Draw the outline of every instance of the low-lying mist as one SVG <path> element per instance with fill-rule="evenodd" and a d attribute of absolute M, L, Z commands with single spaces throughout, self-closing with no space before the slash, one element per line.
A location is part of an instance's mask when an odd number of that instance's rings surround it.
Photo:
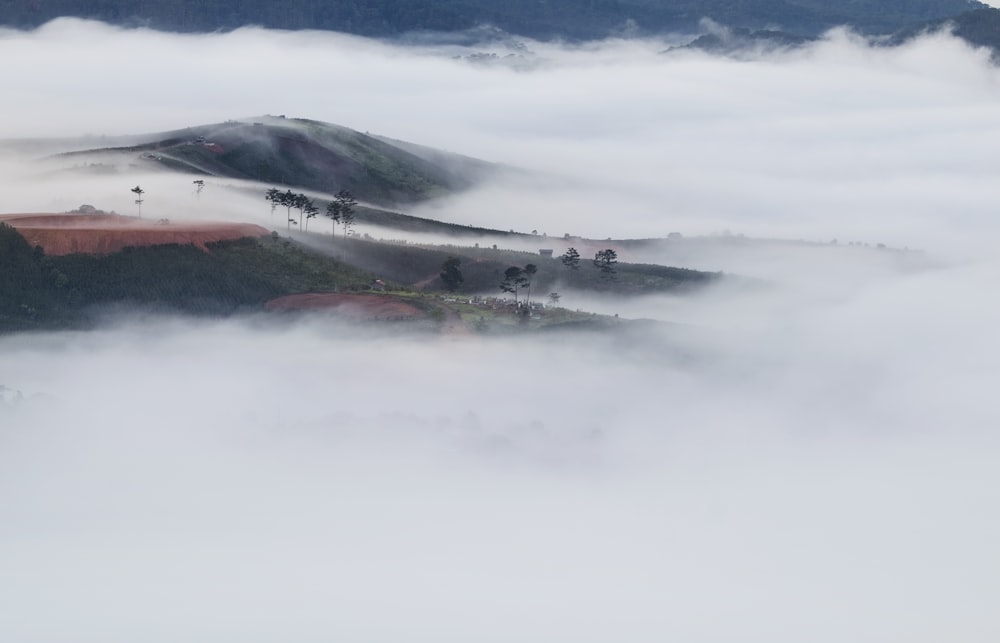
<path fill-rule="evenodd" d="M 17 336 L 0 340 L 2 380 L 22 391 L 25 401 L 0 408 L 0 569 L 1 634 L 6 641 L 169 641 L 189 637 L 224 641 L 319 640 L 611 640 L 782 641 L 994 639 L 998 524 L 988 509 L 996 500 L 997 413 L 986 388 L 998 372 L 995 350 L 967 351 L 970 334 L 942 344 L 938 326 L 955 324 L 968 310 L 926 316 L 929 306 L 910 302 L 914 318 L 900 328 L 884 298 L 877 293 L 815 320 L 791 319 L 737 335 L 686 327 L 633 334 L 456 339 L 384 334 L 318 319 L 299 323 L 142 321 L 99 332 Z"/>
<path fill-rule="evenodd" d="M 2 66 L 5 138 L 134 134 L 270 113 L 313 118 L 527 169 L 532 177 L 507 178 L 412 212 L 464 224 L 547 234 L 540 246 L 565 251 L 564 233 L 600 239 L 684 234 L 683 241 L 619 252 L 621 261 L 657 262 L 741 275 L 696 294 L 627 298 L 564 293 L 565 306 L 666 322 L 623 327 L 621 332 L 439 337 L 398 326 L 379 330 L 316 317 L 203 322 L 157 318 L 111 320 L 97 331 L 0 337 L 0 504 L 0 640 L 37 643 L 163 641 L 730 641 L 995 641 L 1000 633 L 994 607 L 1000 597 L 997 504 L 1000 413 L 991 398 L 1000 374 L 996 194 L 999 76 L 986 55 L 942 34 L 887 50 L 840 31 L 805 49 L 738 60 L 665 50 L 665 41 L 612 41 L 580 47 L 525 42 L 517 64 L 476 64 L 453 48 L 407 47 L 333 34 L 240 30 L 230 34 L 170 35 L 63 19 L 32 33 L 2 32 L 0 57 L 32 63 Z M 260 185 L 212 178 L 197 195 L 190 176 L 44 162 L 10 145 L 0 152 L 1 211 L 66 211 L 85 203 L 126 214 L 135 211 L 131 186 L 143 184 L 146 217 L 247 220 L 284 230 L 283 212 L 271 216 Z M 751 243 L 740 235 L 809 243 Z"/>

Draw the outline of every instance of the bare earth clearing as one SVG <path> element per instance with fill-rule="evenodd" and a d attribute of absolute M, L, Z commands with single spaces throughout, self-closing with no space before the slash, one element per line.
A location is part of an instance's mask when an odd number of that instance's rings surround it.
<path fill-rule="evenodd" d="M 143 219 L 113 214 L 64 214 L 16 214 L 0 215 L 0 220 L 15 228 L 33 246 L 41 246 L 47 255 L 64 255 L 76 253 L 97 254 L 108 254 L 120 251 L 126 247 L 134 247 L 169 244 L 192 244 L 206 251 L 207 243 L 250 237 L 261 237 L 270 233 L 264 228 L 253 224 L 239 223 L 192 222 Z"/>

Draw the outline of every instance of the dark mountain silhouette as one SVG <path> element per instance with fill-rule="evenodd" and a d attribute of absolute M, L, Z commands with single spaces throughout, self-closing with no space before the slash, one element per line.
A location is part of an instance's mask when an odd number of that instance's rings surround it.
<path fill-rule="evenodd" d="M 940 19 L 987 6 L 971 0 L 544 0 L 297 0 L 277 3 L 260 0 L 74 0 L 9 0 L 0 3 L 0 24 L 20 28 L 33 28 L 60 16 L 87 18 L 127 26 L 143 26 L 165 31 L 208 32 L 254 25 L 282 29 L 319 29 L 382 37 L 422 31 L 455 32 L 490 24 L 511 34 L 540 38 L 593 39 L 621 33 L 693 32 L 704 17 L 726 25 L 752 29 L 774 29 L 800 35 L 814 35 L 836 25 L 848 25 L 864 33 L 890 33 L 912 24 Z"/>
<path fill-rule="evenodd" d="M 943 30 L 949 30 L 972 45 L 991 49 L 994 62 L 1000 62 L 1000 9 L 986 8 L 963 13 L 947 19 L 930 21 L 904 29 L 893 36 L 890 44 L 901 44 L 925 33 Z"/>

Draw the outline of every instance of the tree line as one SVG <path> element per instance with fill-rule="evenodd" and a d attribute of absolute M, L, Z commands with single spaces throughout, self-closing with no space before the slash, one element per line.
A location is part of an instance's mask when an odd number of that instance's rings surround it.
<path fill-rule="evenodd" d="M 524 293 L 524 306 L 530 306 L 531 290 L 538 268 L 537 264 L 529 263 L 523 266 L 510 266 L 504 272 L 498 288 L 504 293 L 514 296 L 515 305 L 519 305 L 521 293 Z M 461 259 L 450 255 L 442 265 L 439 276 L 448 291 L 454 292 L 466 281 L 460 269 Z M 612 249 L 604 249 L 595 253 L 591 263 L 601 272 L 601 279 L 616 280 L 617 252 Z M 563 265 L 572 270 L 579 270 L 581 262 L 580 254 L 575 248 L 571 247 L 559 258 Z M 552 293 L 549 301 L 558 302 L 559 298 L 558 293 Z"/>
<path fill-rule="evenodd" d="M 272 217 L 278 207 L 286 207 L 287 227 L 290 231 L 290 225 L 297 225 L 307 232 L 309 220 L 316 217 L 320 212 L 313 199 L 302 193 L 294 193 L 290 190 L 282 191 L 276 188 L 270 188 L 265 194 L 265 200 L 270 202 Z M 327 205 L 325 211 L 325 216 L 331 219 L 333 227 L 332 231 L 335 237 L 336 227 L 338 223 L 344 226 L 344 238 L 348 236 L 355 222 L 355 208 L 357 201 L 349 190 L 340 190 Z M 291 213 L 293 209 L 299 210 L 299 215 L 297 220 L 293 218 Z"/>
<path fill-rule="evenodd" d="M 131 26 L 142 25 L 161 30 L 207 32 L 232 29 L 251 24 L 280 29 L 326 29 L 370 36 L 390 36 L 413 31 L 460 31 L 487 23 L 519 35 L 540 38 L 592 39 L 606 37 L 625 24 L 634 24 L 644 32 L 689 31 L 696 27 L 703 16 L 734 27 L 765 28 L 776 23 L 795 33 L 818 34 L 837 24 L 849 24 L 862 31 L 891 31 L 907 25 L 954 15 L 973 9 L 966 0 L 888 0 L 829 3 L 777 0 L 746 2 L 739 0 L 673 0 L 669 2 L 646 0 L 549 0 L 545 2 L 514 0 L 502 3 L 491 0 L 299 0 L 278 3 L 259 0 L 74 0 L 6 0 L 0 3 L 0 24 L 21 28 L 36 27 L 58 16 L 75 16 Z"/>
<path fill-rule="evenodd" d="M 592 261 L 593 265 L 601 271 L 602 278 L 614 280 L 616 272 L 616 266 L 618 262 L 616 250 L 611 249 L 604 249 L 596 252 Z M 561 262 L 567 267 L 574 271 L 579 269 L 581 260 L 579 252 L 575 248 L 571 247 L 560 257 Z"/>

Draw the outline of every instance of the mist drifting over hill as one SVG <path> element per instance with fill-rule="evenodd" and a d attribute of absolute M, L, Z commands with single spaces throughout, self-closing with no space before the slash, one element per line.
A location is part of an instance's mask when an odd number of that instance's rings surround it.
<path fill-rule="evenodd" d="M 690 234 L 730 230 L 751 235 L 866 242 L 916 247 L 947 242 L 953 232 L 990 216 L 991 209 L 982 196 L 998 152 L 991 145 L 997 74 L 985 55 L 945 36 L 929 37 L 895 49 L 873 49 L 849 34 L 836 32 L 814 47 L 739 61 L 690 52 L 663 54 L 664 41 L 613 41 L 574 48 L 518 40 L 522 46 L 495 45 L 500 62 L 475 65 L 464 48 L 408 48 L 331 33 L 243 30 L 223 35 L 178 36 L 61 19 L 33 33 L 9 32 L 0 43 L 6 57 L 33 61 L 31 66 L 7 66 L 1 74 L 9 90 L 0 137 L 28 137 L 145 133 L 270 113 L 297 115 L 547 173 L 536 185 L 501 186 L 436 210 L 437 215 L 498 228 L 605 236 L 662 236 L 674 230 Z M 77 191 L 25 189 L 8 196 L 8 209 L 45 205 L 67 210 L 82 202 Z M 84 196 L 120 211 L 128 211 L 131 196 L 117 188 Z"/>
<path fill-rule="evenodd" d="M 737 250 L 716 246 L 683 256 L 687 267 L 737 272 L 767 282 L 756 290 L 713 289 L 699 296 L 568 302 L 680 324 L 614 335 L 462 338 L 387 333 L 326 320 L 217 322 L 132 317 L 88 332 L 0 337 L 0 384 L 17 390 L 0 408 L 0 638 L 12 641 L 400 641 L 995 641 L 1000 526 L 995 517 L 999 414 L 990 397 L 1000 375 L 996 192 L 1000 76 L 987 55 L 943 34 L 879 49 L 844 31 L 800 50 L 726 58 L 667 50 L 668 41 L 617 40 L 576 47 L 522 41 L 490 51 L 396 45 L 334 34 L 244 31 L 185 37 L 62 19 L 34 32 L 3 32 L 0 56 L 32 64 L 3 66 L 4 138 L 132 134 L 265 114 L 301 115 L 532 171 L 420 208 L 420 214 L 477 225 L 546 233 L 554 246 L 564 233 L 616 238 L 731 233 Z M 195 200 L 188 177 L 162 174 L 79 175 L 40 169 L 22 143 L 3 145 L 4 211 L 67 210 L 82 203 L 128 212 L 134 183 L 147 185 L 147 215 L 268 220 L 266 204 L 233 183 L 211 185 Z M 738 234 L 819 242 L 762 252 L 738 244 Z M 918 269 L 896 261 L 905 246 L 926 254 Z"/>

